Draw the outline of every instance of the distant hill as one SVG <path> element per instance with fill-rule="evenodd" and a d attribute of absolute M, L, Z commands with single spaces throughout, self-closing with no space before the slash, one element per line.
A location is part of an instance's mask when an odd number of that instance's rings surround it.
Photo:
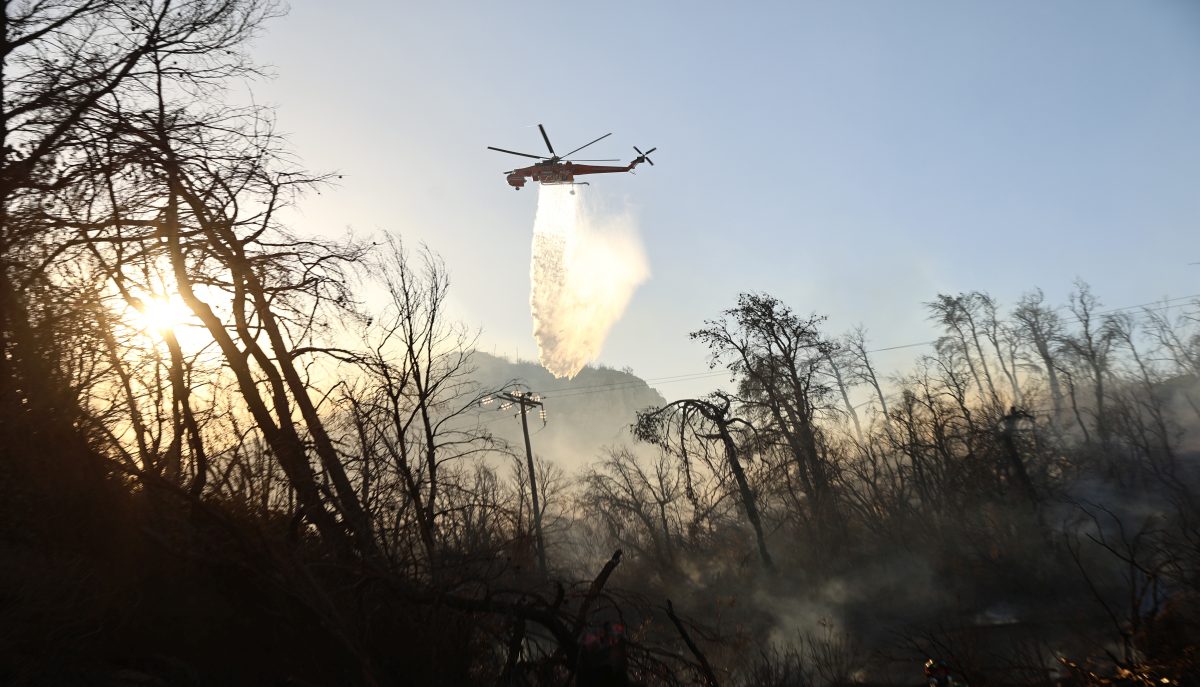
<path fill-rule="evenodd" d="M 477 351 L 472 358 L 475 380 L 485 388 L 496 388 L 514 380 L 542 396 L 548 420 L 544 428 L 537 414 L 530 417 L 531 444 L 537 456 L 556 462 L 570 473 L 580 470 L 593 461 L 605 446 L 632 442 L 630 427 L 638 410 L 666 403 L 663 396 L 634 374 L 606 367 L 587 367 L 572 379 L 556 379 L 536 362 L 514 361 Z M 488 421 L 487 428 L 497 436 L 508 441 L 519 450 L 524 450 L 519 419 Z M 502 416 L 500 410 L 487 411 Z M 511 416 L 516 410 L 504 411 Z"/>

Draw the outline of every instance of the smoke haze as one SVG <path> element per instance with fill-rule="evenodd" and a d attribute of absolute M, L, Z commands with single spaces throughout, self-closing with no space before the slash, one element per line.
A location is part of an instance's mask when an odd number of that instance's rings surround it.
<path fill-rule="evenodd" d="M 586 202 L 584 186 L 540 186 L 533 236 L 531 270 L 531 309 L 540 363 L 556 377 L 572 378 L 589 362 L 598 357 L 608 332 L 624 311 L 634 291 L 650 274 L 633 218 L 626 214 L 603 217 Z"/>

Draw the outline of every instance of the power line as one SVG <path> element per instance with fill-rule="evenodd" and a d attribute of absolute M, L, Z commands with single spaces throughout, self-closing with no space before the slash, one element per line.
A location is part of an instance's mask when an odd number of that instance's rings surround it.
<path fill-rule="evenodd" d="M 714 371 L 671 376 L 658 378 L 638 379 L 581 387 L 563 387 L 559 389 L 551 389 L 538 392 L 544 396 L 555 398 L 560 398 L 603 390 L 617 389 L 627 387 L 636 388 L 642 386 L 648 387 L 652 384 L 659 385 L 688 381 L 692 381 L 712 377 L 730 375 L 727 370 Z"/>
<path fill-rule="evenodd" d="M 927 341 L 881 348 L 864 351 L 867 353 L 873 353 L 889 351 L 903 349 L 935 344 L 937 341 L 936 339 Z"/>
<path fill-rule="evenodd" d="M 617 390 L 627 388 L 638 388 L 642 386 L 661 385 L 686 381 L 695 381 L 730 374 L 727 370 L 687 373 L 661 377 L 634 380 L 581 387 L 567 387 L 559 389 L 547 389 L 536 393 L 557 399 L 609 390 Z M 1129 310 L 1144 309 L 1151 311 L 1157 311 L 1179 306 L 1176 302 L 1200 298 L 1200 293 L 1115 308 L 1092 313 L 1097 316 L 1108 315 Z M 938 339 L 924 341 L 867 350 L 866 353 L 875 353 L 912 348 L 936 344 Z M 1080 318 L 1074 317 L 1063 320 L 1065 323 L 1080 322 Z"/>
<path fill-rule="evenodd" d="M 1152 310 L 1161 310 L 1177 306 L 1171 305 L 1166 305 L 1177 301 L 1200 298 L 1200 294 L 1194 294 L 1190 295 L 1158 300 L 1152 302 L 1100 311 L 1093 314 L 1100 315 L 1111 314 L 1117 312 L 1141 308 L 1145 308 L 1152 305 L 1157 305 L 1157 308 L 1146 308 Z M 1066 321 L 1080 321 L 1078 317 Z"/>
<path fill-rule="evenodd" d="M 1176 305 L 1164 305 L 1176 301 L 1200 298 L 1200 293 L 1187 296 L 1184 296 L 1147 303 L 1116 308 L 1096 312 L 1091 314 L 1098 316 L 1112 314 L 1123 311 L 1144 308 L 1153 311 L 1168 309 Z M 935 339 L 927 341 L 875 349 L 866 351 L 868 354 L 935 344 L 939 340 Z M 1080 317 L 1073 317 L 1063 321 L 1068 323 L 1081 321 Z M 1145 308 L 1151 305 L 1158 305 L 1158 308 Z"/>

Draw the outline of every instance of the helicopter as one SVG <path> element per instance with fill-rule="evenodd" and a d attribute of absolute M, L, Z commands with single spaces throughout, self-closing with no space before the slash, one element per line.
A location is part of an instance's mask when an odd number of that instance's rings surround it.
<path fill-rule="evenodd" d="M 625 166 L 592 165 L 578 163 L 603 162 L 620 162 L 616 159 L 599 159 L 573 160 L 567 159 L 572 155 L 611 135 L 610 132 L 561 156 L 556 153 L 543 126 L 538 123 L 538 127 L 551 155 L 545 156 L 519 152 L 491 146 L 486 148 L 496 151 L 541 160 L 533 165 L 505 172 L 507 182 L 516 190 L 520 190 L 525 184 L 527 179 L 547 185 L 557 185 L 561 184 L 580 185 L 587 182 L 576 182 L 574 177 L 582 175 L 608 173 L 631 172 L 639 163 L 646 162 L 653 166 L 653 161 L 647 156 L 658 148 L 653 148 L 644 152 L 634 146 L 638 156 Z"/>

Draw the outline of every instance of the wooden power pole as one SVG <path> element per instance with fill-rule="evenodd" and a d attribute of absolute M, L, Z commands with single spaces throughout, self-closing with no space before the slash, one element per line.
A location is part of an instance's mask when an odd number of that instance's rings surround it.
<path fill-rule="evenodd" d="M 515 391 L 511 393 L 501 393 L 496 396 L 511 404 L 519 406 L 526 453 L 530 487 L 532 511 L 535 529 L 535 541 L 540 572 L 545 577 L 547 570 L 542 524 L 542 516 L 536 478 L 536 473 L 529 434 L 527 418 L 528 408 L 544 406 L 537 396 L 530 392 Z M 542 414 L 543 422 L 545 418 L 543 409 Z"/>

